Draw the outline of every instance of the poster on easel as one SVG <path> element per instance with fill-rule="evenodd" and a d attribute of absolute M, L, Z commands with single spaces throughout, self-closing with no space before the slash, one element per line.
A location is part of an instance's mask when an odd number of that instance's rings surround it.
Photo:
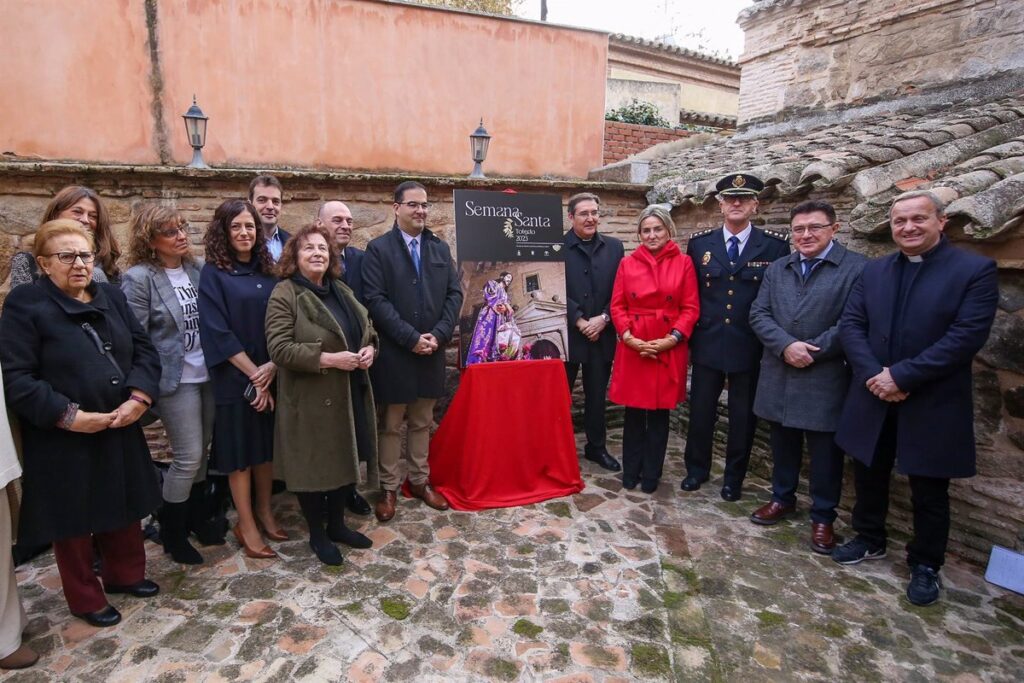
<path fill-rule="evenodd" d="M 567 355 L 567 320 L 561 196 L 455 189 L 454 196 L 457 256 L 464 299 L 459 321 L 460 365 L 534 359 L 565 359 Z"/>

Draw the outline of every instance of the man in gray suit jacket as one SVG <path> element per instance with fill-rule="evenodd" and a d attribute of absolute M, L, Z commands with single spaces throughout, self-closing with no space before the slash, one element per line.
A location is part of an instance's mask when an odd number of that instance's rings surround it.
<path fill-rule="evenodd" d="M 798 205 L 791 210 L 791 235 L 796 252 L 769 265 L 750 313 L 750 326 L 764 346 L 754 408 L 755 414 L 770 422 L 770 438 L 773 460 L 772 499 L 750 515 L 753 523 L 771 526 L 795 511 L 797 486 L 805 438 L 810 455 L 811 549 L 829 555 L 835 547 L 833 524 L 841 493 L 844 456 L 833 439 L 850 379 L 838 336 L 838 324 L 846 299 L 868 259 L 847 249 L 833 239 L 839 227 L 833 206 L 824 201 L 810 200 Z"/>

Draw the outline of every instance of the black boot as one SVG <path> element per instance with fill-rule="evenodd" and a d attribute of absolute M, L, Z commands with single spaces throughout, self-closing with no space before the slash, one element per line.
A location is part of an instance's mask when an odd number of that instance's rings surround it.
<path fill-rule="evenodd" d="M 203 564 L 203 559 L 199 552 L 189 543 L 187 532 L 187 502 L 173 503 L 164 501 L 160 516 L 160 529 L 164 552 L 170 554 L 174 561 L 183 564 Z"/>
<path fill-rule="evenodd" d="M 310 546 L 321 562 L 327 565 L 334 566 L 342 565 L 343 559 L 341 553 L 330 540 L 325 532 L 323 523 L 324 511 L 324 494 L 320 492 L 301 492 L 296 494 L 301 510 L 309 528 L 310 538 L 309 542 Z"/>
<path fill-rule="evenodd" d="M 229 526 L 226 515 L 226 508 L 228 485 L 223 476 L 209 476 L 208 481 L 196 483 L 192 487 L 188 501 L 187 524 L 188 531 L 194 534 L 202 545 L 223 545 Z"/>
<path fill-rule="evenodd" d="M 332 541 L 344 544 L 357 549 L 366 549 L 372 547 L 372 541 L 366 536 L 347 527 L 344 520 L 346 503 L 351 497 L 355 490 L 354 485 L 348 485 L 327 493 L 327 535 Z"/>

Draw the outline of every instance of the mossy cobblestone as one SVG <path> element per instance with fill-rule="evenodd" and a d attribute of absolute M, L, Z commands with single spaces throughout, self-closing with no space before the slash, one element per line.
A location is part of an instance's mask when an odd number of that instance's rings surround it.
<path fill-rule="evenodd" d="M 716 476 L 697 493 L 682 493 L 680 439 L 674 438 L 661 488 L 652 496 L 622 490 L 619 477 L 580 460 L 586 490 L 574 496 L 523 507 L 468 513 L 431 511 L 415 500 L 400 499 L 396 521 L 386 525 L 352 515 L 347 521 L 376 541 L 374 549 L 359 551 L 343 548 L 345 564 L 329 570 L 318 563 L 304 540 L 305 528 L 291 495 L 275 496 L 274 507 L 293 540 L 275 546 L 283 556 L 279 561 L 245 559 L 234 545 L 199 549 L 208 562 L 184 569 L 147 542 L 148 575 L 163 587 L 150 601 L 112 595 L 125 620 L 115 629 L 93 629 L 68 615 L 51 553 L 18 569 L 19 589 L 31 620 L 25 638 L 43 657 L 34 669 L 6 673 L 5 683 L 59 680 L 154 681 L 224 680 L 229 681 L 399 680 L 460 681 L 739 681 L 1024 681 L 1024 598 L 985 584 L 980 569 L 952 558 L 943 570 L 943 602 L 928 608 L 911 606 L 902 595 L 909 575 L 895 541 L 886 560 L 843 568 L 809 550 L 805 500 L 798 515 L 774 528 L 755 527 L 745 517 L 768 498 L 768 483 L 751 476 L 738 503 L 720 501 Z M 836 531 L 852 533 L 841 518 Z"/>

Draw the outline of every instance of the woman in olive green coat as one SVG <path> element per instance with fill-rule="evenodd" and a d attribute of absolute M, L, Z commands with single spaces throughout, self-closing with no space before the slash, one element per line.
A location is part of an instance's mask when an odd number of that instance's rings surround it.
<path fill-rule="evenodd" d="M 344 520 L 344 502 L 349 499 L 359 476 L 360 455 L 366 460 L 369 486 L 377 487 L 376 426 L 372 392 L 367 371 L 376 356 L 377 337 L 364 307 L 358 303 L 350 289 L 339 279 L 340 261 L 333 247 L 332 238 L 324 228 L 309 225 L 287 240 L 277 267 L 282 281 L 275 287 L 267 307 L 266 333 L 268 352 L 278 368 L 274 447 L 275 474 L 296 494 L 310 530 L 310 545 L 322 563 L 339 566 L 343 558 L 332 541 L 364 549 L 373 545 L 367 537 L 346 527 Z"/>

